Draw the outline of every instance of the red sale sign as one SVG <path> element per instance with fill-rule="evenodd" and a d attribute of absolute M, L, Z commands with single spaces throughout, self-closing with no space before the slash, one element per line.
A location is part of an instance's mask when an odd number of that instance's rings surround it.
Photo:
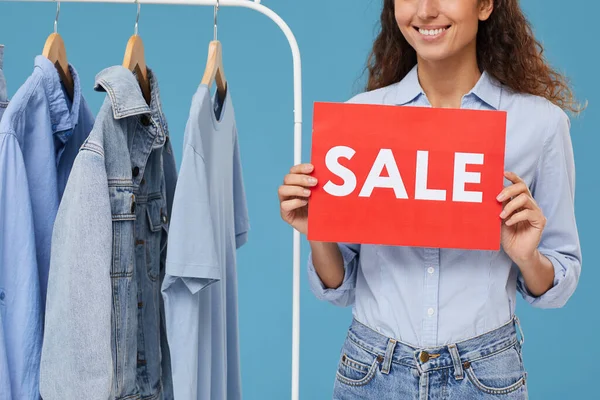
<path fill-rule="evenodd" d="M 319 182 L 312 192 L 309 202 L 308 239 L 318 241 L 481 250 L 498 250 L 500 246 L 500 213 L 503 206 L 495 199 L 503 187 L 506 120 L 506 112 L 492 111 L 330 103 L 315 103 L 314 113 L 311 162 L 314 166 L 313 174 Z"/>

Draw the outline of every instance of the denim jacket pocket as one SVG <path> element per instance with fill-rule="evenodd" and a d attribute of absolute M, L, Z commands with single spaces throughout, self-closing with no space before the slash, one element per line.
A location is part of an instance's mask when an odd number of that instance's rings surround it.
<path fill-rule="evenodd" d="M 515 345 L 508 348 L 494 355 L 470 362 L 464 365 L 467 377 L 472 384 L 479 390 L 487 394 L 498 395 L 508 394 L 517 390 L 526 384 L 526 373 L 523 366 L 519 352 Z"/>
<path fill-rule="evenodd" d="M 146 241 L 146 263 L 148 278 L 153 281 L 157 280 L 159 276 L 160 266 L 160 260 L 163 226 L 166 222 L 164 213 L 165 207 L 161 193 L 157 193 L 149 196 L 146 212 L 148 221 L 148 226 L 150 231 Z"/>
<path fill-rule="evenodd" d="M 109 180 L 109 194 L 111 201 L 113 240 L 113 253 L 111 269 L 111 278 L 129 278 L 133 277 L 134 261 L 133 247 L 134 233 L 136 199 L 133 193 L 133 182 L 125 180 Z"/>

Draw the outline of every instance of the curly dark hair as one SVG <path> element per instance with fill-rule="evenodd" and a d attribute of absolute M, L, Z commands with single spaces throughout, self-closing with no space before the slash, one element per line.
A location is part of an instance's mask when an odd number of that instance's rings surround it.
<path fill-rule="evenodd" d="M 535 39 L 531 26 L 520 7 L 519 0 L 488 0 L 493 2 L 494 9 L 487 21 L 480 21 L 477 36 L 477 60 L 480 69 L 485 71 L 498 81 L 517 92 L 541 96 L 565 110 L 577 114 L 583 109 L 575 100 L 567 78 L 552 68 L 544 57 L 542 45 Z M 369 77 L 367 87 L 368 91 L 387 86 L 401 80 L 417 63 L 416 52 L 403 36 L 396 22 L 394 0 L 383 0 L 383 9 L 381 15 L 381 29 L 375 41 L 367 62 Z"/>

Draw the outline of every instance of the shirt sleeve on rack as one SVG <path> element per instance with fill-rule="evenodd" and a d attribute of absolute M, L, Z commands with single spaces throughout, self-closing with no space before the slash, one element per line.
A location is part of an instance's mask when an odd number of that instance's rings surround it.
<path fill-rule="evenodd" d="M 555 131 L 544 145 L 543 152 L 538 165 L 535 179 L 532 185 L 532 195 L 542 210 L 547 220 L 538 250 L 552 262 L 555 274 L 553 287 L 542 295 L 537 297 L 531 294 L 525 284 L 523 277 L 519 274 L 517 288 L 527 302 L 538 308 L 559 308 L 564 306 L 575 290 L 580 276 L 582 259 L 574 208 L 575 180 L 575 170 L 573 150 L 569 131 L 570 125 L 568 117 L 564 112 L 560 111 L 560 117 L 558 121 L 554 121 L 553 127 Z"/>
<path fill-rule="evenodd" d="M 76 399 L 105 400 L 110 397 L 113 375 L 111 336 L 112 287 L 111 270 L 113 232 L 112 215 L 104 156 L 99 152 L 84 148 L 76 158 L 55 220 L 52 244 L 44 336 L 41 361 L 40 392 L 43 400 Z M 128 221 L 133 225 L 134 217 Z"/>
<path fill-rule="evenodd" d="M 184 149 L 183 159 L 173 202 L 174 202 L 169 230 L 166 270 L 167 277 L 164 282 L 162 290 L 165 291 L 175 278 L 182 278 L 189 290 L 194 293 L 221 279 L 222 274 L 217 255 L 213 221 L 213 215 L 211 214 L 207 168 L 202 156 L 196 152 L 192 146 L 186 145 Z"/>
<path fill-rule="evenodd" d="M 38 397 L 39 361 L 42 343 L 42 324 L 39 283 L 33 219 L 27 175 L 21 150 L 17 138 L 11 134 L 0 134 L 0 233 L 0 309 L 2 324 L 0 331 L 0 347 L 4 347 L 4 355 L 0 354 L 0 381 L 10 381 L 9 385 L 0 385 L 0 398 L 15 399 Z"/>
<path fill-rule="evenodd" d="M 324 300 L 341 307 L 346 307 L 354 304 L 354 299 L 359 258 L 360 249 L 360 245 L 345 244 L 339 243 L 338 246 L 343 257 L 345 274 L 341 286 L 335 289 L 330 288 L 326 288 L 316 272 L 312 259 L 312 253 L 309 254 L 308 263 L 308 276 L 311 289 L 315 296 L 320 300 Z"/>

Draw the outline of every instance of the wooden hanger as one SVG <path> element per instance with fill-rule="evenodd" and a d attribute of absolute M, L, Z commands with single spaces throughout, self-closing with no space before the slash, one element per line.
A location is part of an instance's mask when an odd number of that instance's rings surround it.
<path fill-rule="evenodd" d="M 43 49 L 42 55 L 51 61 L 55 66 L 70 98 L 72 101 L 74 94 L 74 81 L 70 72 L 67 58 L 65 45 L 63 39 L 57 32 L 57 23 L 60 10 L 60 1 L 57 4 L 57 12 L 54 24 L 54 32 L 48 36 Z"/>
<path fill-rule="evenodd" d="M 138 24 L 140 12 L 140 4 L 138 3 L 138 8 L 135 26 L 135 33 L 130 37 L 126 48 L 123 62 L 123 66 L 131 71 L 135 71 L 142 93 L 147 104 L 150 104 L 151 100 L 151 92 L 150 83 L 148 77 L 145 59 L 144 46 L 142 39 L 138 34 Z"/>
<path fill-rule="evenodd" d="M 212 85 L 216 80 L 217 89 L 220 99 L 224 99 L 227 91 L 227 83 L 224 71 L 222 56 L 222 47 L 220 42 L 216 40 L 210 42 L 209 47 L 207 62 L 204 75 L 202 79 L 202 83 L 212 87 Z"/>
<path fill-rule="evenodd" d="M 209 43 L 209 48 L 205 72 L 203 77 L 201 83 L 207 85 L 210 89 L 215 81 L 216 79 L 217 90 L 219 97 L 221 100 L 225 98 L 227 87 L 227 83 L 224 72 L 222 53 L 222 45 L 217 39 L 217 18 L 219 6 L 219 0 L 217 0 L 214 9 L 214 40 Z"/>
<path fill-rule="evenodd" d="M 127 44 L 123 62 L 123 66 L 131 71 L 135 71 L 142 93 L 147 104 L 150 104 L 151 100 L 151 94 L 150 83 L 148 78 L 147 69 L 145 61 L 143 41 L 139 35 L 136 34 L 131 36 Z"/>

